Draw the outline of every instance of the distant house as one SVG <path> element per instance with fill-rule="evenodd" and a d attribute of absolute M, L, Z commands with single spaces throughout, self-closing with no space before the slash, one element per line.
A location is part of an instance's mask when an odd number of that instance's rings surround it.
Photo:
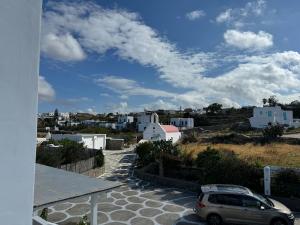
<path fill-rule="evenodd" d="M 86 148 L 93 149 L 105 149 L 106 147 L 106 134 L 51 134 L 51 139 L 57 141 L 61 140 L 66 139 L 78 142 L 79 143 L 83 143 L 83 144 Z"/>
<path fill-rule="evenodd" d="M 180 128 L 194 128 L 194 118 L 171 118 L 170 121 L 171 125 L 173 125 Z"/>
<path fill-rule="evenodd" d="M 165 140 L 172 140 L 172 143 L 176 143 L 180 138 L 181 137 L 181 133 L 178 128 L 172 125 L 161 125 L 159 122 L 158 114 L 154 113 L 151 115 L 151 120 L 150 118 L 151 123 L 149 123 L 143 133 L 143 139 L 146 140 L 152 141 Z"/>
<path fill-rule="evenodd" d="M 127 128 L 129 124 L 130 124 L 134 122 L 134 118 L 133 116 L 125 115 L 122 115 L 118 116 L 118 121 L 116 125 L 116 127 L 119 131 L 120 130 Z"/>
<path fill-rule="evenodd" d="M 293 111 L 286 111 L 282 110 L 280 106 L 276 106 L 274 107 L 255 107 L 253 110 L 253 115 L 254 116 L 249 119 L 250 121 L 251 127 L 256 128 L 263 128 L 269 125 L 270 124 L 278 124 L 285 125 L 290 127 L 294 126 Z"/>
<path fill-rule="evenodd" d="M 115 129 L 116 129 L 116 123 L 109 122 L 105 121 L 99 121 L 97 125 L 97 126 L 106 128 Z"/>
<path fill-rule="evenodd" d="M 151 124 L 151 118 L 152 112 L 141 112 L 143 113 L 139 113 L 137 117 L 137 126 L 138 132 L 143 132 L 147 127 L 150 122 Z"/>

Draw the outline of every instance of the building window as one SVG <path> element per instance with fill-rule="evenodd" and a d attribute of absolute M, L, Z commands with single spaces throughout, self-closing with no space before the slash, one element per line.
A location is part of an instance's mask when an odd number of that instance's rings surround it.
<path fill-rule="evenodd" d="M 260 115 L 264 114 L 262 113 L 264 112 L 260 111 Z"/>
<path fill-rule="evenodd" d="M 268 111 L 268 117 L 271 117 L 272 115 L 272 111 Z"/>
<path fill-rule="evenodd" d="M 284 120 L 287 120 L 287 116 L 286 112 L 283 112 L 283 116 Z"/>

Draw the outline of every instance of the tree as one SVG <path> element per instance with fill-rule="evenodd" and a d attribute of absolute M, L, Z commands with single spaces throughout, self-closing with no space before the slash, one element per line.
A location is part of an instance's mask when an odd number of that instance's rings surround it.
<path fill-rule="evenodd" d="M 172 141 L 170 140 L 171 141 L 159 140 L 161 141 L 157 141 L 153 142 L 153 149 L 154 157 L 159 164 L 159 176 L 163 177 L 164 175 L 164 170 L 163 159 L 167 157 L 178 156 L 179 152 L 177 146 L 173 145 Z"/>
<path fill-rule="evenodd" d="M 209 107 L 204 108 L 207 114 L 216 114 L 220 112 L 221 112 L 222 108 L 222 104 L 216 103 L 214 103 L 208 106 Z"/>
<path fill-rule="evenodd" d="M 268 102 L 269 106 L 276 106 L 278 104 L 278 100 L 274 94 L 272 97 L 271 95 L 268 99 Z"/>
<path fill-rule="evenodd" d="M 263 105 L 267 105 L 265 104 L 269 101 L 265 98 L 262 99 Z"/>
<path fill-rule="evenodd" d="M 54 117 L 55 121 L 58 121 L 59 115 L 58 109 L 55 109 L 54 113 Z"/>

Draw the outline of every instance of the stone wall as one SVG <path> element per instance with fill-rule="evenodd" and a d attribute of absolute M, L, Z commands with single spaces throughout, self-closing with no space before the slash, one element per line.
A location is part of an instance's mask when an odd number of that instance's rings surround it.
<path fill-rule="evenodd" d="M 106 141 L 106 149 L 109 150 L 120 150 L 124 148 L 124 139 L 119 139 L 107 138 Z"/>

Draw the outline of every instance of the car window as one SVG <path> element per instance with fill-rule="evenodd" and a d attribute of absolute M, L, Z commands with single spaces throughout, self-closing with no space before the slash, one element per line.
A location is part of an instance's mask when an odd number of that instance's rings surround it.
<path fill-rule="evenodd" d="M 259 208 L 261 206 L 261 202 L 258 200 L 254 198 L 247 196 L 242 196 L 242 206 L 244 207 L 255 208 Z"/>
<path fill-rule="evenodd" d="M 234 206 L 242 206 L 242 203 L 240 197 L 238 195 L 228 194 L 212 194 L 211 196 L 210 194 L 208 201 L 215 204 L 227 205 Z"/>

